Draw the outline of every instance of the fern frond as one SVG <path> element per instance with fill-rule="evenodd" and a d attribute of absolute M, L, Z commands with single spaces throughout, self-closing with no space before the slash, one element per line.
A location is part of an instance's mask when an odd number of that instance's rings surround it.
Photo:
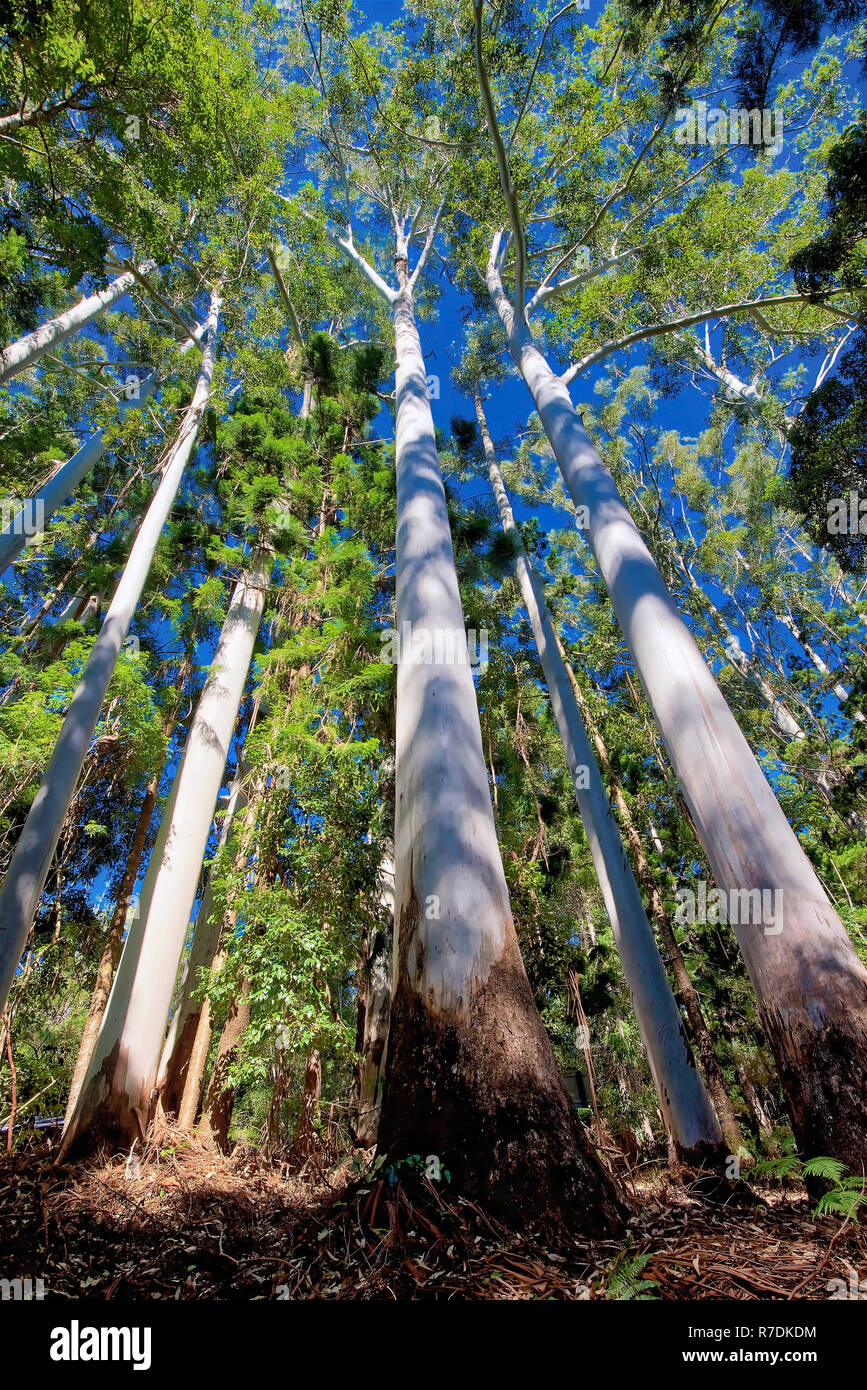
<path fill-rule="evenodd" d="M 838 1185 L 847 1171 L 846 1166 L 838 1160 L 825 1156 L 818 1156 L 805 1161 L 802 1169 L 804 1176 L 824 1178 Z"/>

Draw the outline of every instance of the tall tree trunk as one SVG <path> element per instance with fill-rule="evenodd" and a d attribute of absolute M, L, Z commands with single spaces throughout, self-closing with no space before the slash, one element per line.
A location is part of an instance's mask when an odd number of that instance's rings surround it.
<path fill-rule="evenodd" d="M 102 1139 L 124 1142 L 147 1130 L 168 1014 L 205 850 L 264 603 L 266 569 L 259 559 L 236 585 L 205 687 L 200 698 L 143 885 L 139 915 L 128 935 L 103 1024 L 77 1106 L 64 1135 L 64 1148 L 93 1146 Z"/>
<path fill-rule="evenodd" d="M 93 1051 L 108 1001 L 112 983 L 122 949 L 124 929 L 141 862 L 148 829 L 157 797 L 160 778 L 159 772 L 153 776 L 147 785 L 110 925 L 106 937 L 71 1083 L 66 1109 L 64 1124 L 68 1123 L 78 1097 Z"/>
<path fill-rule="evenodd" d="M 515 313 L 504 292 L 497 261 L 498 237 L 488 267 L 488 288 L 507 335 L 512 356 L 529 389 L 574 503 L 588 511 L 587 535 L 717 884 L 726 895 L 768 889 L 783 893 L 785 929 L 769 931 L 754 922 L 733 925 L 757 995 L 760 1017 L 780 1074 L 799 1147 L 805 1155 L 829 1154 L 859 1170 L 867 1149 L 867 972 L 673 601 L 628 510 L 590 440 L 566 388 L 535 346 L 522 306 Z"/>
<path fill-rule="evenodd" d="M 188 1064 L 198 1031 L 203 1005 L 196 997 L 201 981 L 202 971 L 211 969 L 218 951 L 223 921 L 214 911 L 213 885 L 209 874 L 203 892 L 190 949 L 181 982 L 179 999 L 174 1010 L 158 1068 L 156 1085 L 164 1111 L 171 1113 L 177 1109 L 184 1091 Z M 235 816 L 246 806 L 243 771 L 240 766 L 231 787 L 218 844 L 218 852 L 227 845 Z"/>
<path fill-rule="evenodd" d="M 195 443 L 199 424 L 210 394 L 220 297 L 214 292 L 205 335 L 205 350 L 196 389 L 159 485 L 138 532 L 122 576 L 67 713 L 44 777 L 26 820 L 0 890 L 0 1004 L 4 1002 L 22 954 L 61 831 L 119 654 L 143 589 L 158 542 Z"/>
<path fill-rule="evenodd" d="M 0 534 L 0 574 L 15 561 L 36 533 L 43 530 L 55 511 L 71 497 L 105 452 L 107 431 L 104 426 L 92 434 L 71 457 L 56 470 L 33 497 L 26 500 L 16 515 Z M 136 397 L 119 403 L 118 418 L 122 421 L 128 411 L 141 408 L 159 384 L 159 373 L 153 372 L 140 383 Z M 205 326 L 201 325 L 180 349 L 181 353 L 186 353 L 198 339 Z"/>
<path fill-rule="evenodd" d="M 111 307 L 136 284 L 136 277 L 131 270 L 115 278 L 104 290 L 83 298 L 70 308 L 0 351 L 0 384 L 19 374 L 41 357 L 78 331 L 100 313 Z M 138 267 L 142 275 L 155 268 L 156 263 L 150 260 Z"/>
<path fill-rule="evenodd" d="M 235 1087 L 230 1078 L 231 1070 L 237 1059 L 238 1051 L 250 1020 L 250 982 L 245 976 L 238 996 L 231 1006 L 221 1035 L 214 1067 L 197 1132 L 204 1141 L 224 1151 L 228 1149 L 228 1137 L 235 1097 Z"/>
<path fill-rule="evenodd" d="M 649 1064 L 665 1126 L 683 1160 L 698 1162 L 719 1154 L 723 1135 L 689 1047 L 678 1008 L 593 754 L 538 576 L 529 564 L 507 495 L 479 395 L 476 390 L 475 404 L 489 476 L 505 535 L 512 541 L 517 576 L 532 628 L 575 795 Z"/>
<path fill-rule="evenodd" d="M 184 1078 L 178 1118 L 178 1125 L 189 1132 L 193 1130 L 202 1092 L 213 1027 L 213 1017 L 207 993 L 200 1006 L 190 999 L 190 1020 L 195 1014 L 195 1033 Z M 228 957 L 228 943 L 234 930 L 237 918 L 236 908 L 230 907 L 224 921 L 209 923 L 199 915 L 196 932 L 201 924 L 203 935 L 198 949 L 195 934 L 191 949 L 196 961 L 209 966 L 209 986 L 223 968 Z M 266 793 L 266 779 L 258 778 L 246 807 L 245 825 L 240 838 L 240 846 L 234 858 L 235 871 L 240 873 L 248 863 L 258 813 Z M 172 1037 L 171 1030 L 161 1060 L 160 1071 L 167 1065 L 183 1073 L 182 1057 L 169 1064 L 168 1060 Z M 235 812 L 248 800 L 241 781 L 240 768 L 232 789 L 238 788 Z M 188 962 L 188 974 L 182 982 L 182 991 L 192 987 L 191 962 Z M 180 1033 L 179 1042 L 189 1033 L 192 1025 L 189 1021 Z M 255 706 L 246 734 L 251 733 L 256 717 Z M 252 882 L 258 877 L 258 868 L 253 875 Z"/>
<path fill-rule="evenodd" d="M 635 862 L 638 879 L 651 904 L 651 913 L 675 978 L 676 985 L 688 1017 L 710 1094 L 724 1138 L 731 1154 L 737 1154 L 742 1146 L 742 1138 L 729 1092 L 717 1057 L 698 993 L 688 972 L 658 887 L 645 855 L 641 839 L 619 782 L 614 774 L 605 743 L 593 720 L 572 668 L 567 661 L 567 668 L 582 716 L 595 745 L 601 765 L 611 787 L 627 840 Z M 650 833 L 661 853 L 662 847 L 651 826 Z"/>
<path fill-rule="evenodd" d="M 183 1088 L 178 1109 L 177 1127 L 189 1133 L 193 1133 L 205 1075 L 213 1028 L 213 1021 L 209 999 L 206 995 L 196 1017 L 196 1031 L 190 1048 L 183 1080 Z M 225 964 L 227 953 L 225 949 L 220 949 L 210 963 L 210 979 L 216 977 Z"/>
<path fill-rule="evenodd" d="M 377 1138 L 385 1073 L 391 1002 L 391 958 L 393 954 L 394 886 L 394 868 L 391 859 L 384 859 L 379 876 L 381 901 L 391 917 L 391 930 L 374 928 L 371 941 L 365 943 L 361 965 L 362 984 L 359 993 L 356 1046 L 360 1056 L 354 1079 L 351 1109 L 351 1127 L 355 1142 L 365 1148 L 372 1146 Z"/>
<path fill-rule="evenodd" d="M 619 1217 L 616 1193 L 575 1116 L 521 960 L 496 835 L 448 519 L 422 353 L 407 276 L 406 240 L 399 238 L 396 260 L 400 289 L 391 299 L 396 335 L 397 623 L 402 639 L 397 675 L 395 866 L 395 947 L 389 1059 L 379 1130 L 379 1149 L 396 1158 L 411 1153 L 437 1154 L 466 1191 L 495 1206 L 559 1215 L 579 1213 L 587 1229 L 607 1229 Z M 430 650 L 413 660 L 418 639 Z"/>

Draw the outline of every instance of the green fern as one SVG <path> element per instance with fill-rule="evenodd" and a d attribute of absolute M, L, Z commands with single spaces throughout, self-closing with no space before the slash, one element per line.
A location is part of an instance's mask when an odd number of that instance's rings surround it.
<path fill-rule="evenodd" d="M 867 1177 L 852 1175 L 840 1161 L 828 1156 L 818 1156 L 802 1161 L 796 1152 L 791 1151 L 778 1158 L 755 1163 L 748 1174 L 748 1181 L 765 1178 L 782 1179 L 788 1177 L 819 1178 L 833 1185 L 819 1199 L 814 1210 L 814 1217 L 831 1213 L 842 1215 L 857 1222 L 859 1208 L 867 1202 Z"/>
<path fill-rule="evenodd" d="M 640 1278 L 642 1270 L 652 1257 L 648 1254 L 631 1258 L 623 1250 L 615 1259 L 608 1273 L 604 1296 L 606 1300 L 623 1301 L 651 1301 L 656 1299 L 657 1281 Z"/>
<path fill-rule="evenodd" d="M 788 1153 L 777 1158 L 758 1161 L 750 1168 L 749 1176 L 751 1180 L 758 1178 L 770 1178 L 782 1180 L 787 1177 L 800 1174 L 800 1160 L 798 1155 L 794 1153 Z"/>
<path fill-rule="evenodd" d="M 821 1196 L 816 1206 L 814 1215 L 822 1215 L 828 1213 L 836 1213 L 857 1221 L 859 1207 L 866 1202 L 865 1179 L 860 1176 L 849 1175 L 841 1178 L 835 1186 Z"/>
<path fill-rule="evenodd" d="M 804 1177 L 813 1176 L 826 1179 L 838 1186 L 842 1183 L 846 1171 L 846 1166 L 838 1160 L 828 1157 L 820 1156 L 805 1161 L 802 1170 Z"/>

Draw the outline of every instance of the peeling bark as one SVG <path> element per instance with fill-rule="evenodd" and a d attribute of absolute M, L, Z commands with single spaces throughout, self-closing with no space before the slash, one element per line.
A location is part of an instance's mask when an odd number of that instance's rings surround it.
<path fill-rule="evenodd" d="M 238 998 L 232 1004 L 221 1035 L 214 1067 L 197 1132 L 202 1139 L 225 1152 L 228 1148 L 228 1138 L 235 1098 L 235 1088 L 229 1078 L 250 1019 L 251 1013 L 249 1000 L 250 982 L 244 978 Z"/>

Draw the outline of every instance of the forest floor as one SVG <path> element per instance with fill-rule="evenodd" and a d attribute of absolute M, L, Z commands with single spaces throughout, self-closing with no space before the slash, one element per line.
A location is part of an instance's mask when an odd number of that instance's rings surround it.
<path fill-rule="evenodd" d="M 56 1168 L 48 1142 L 34 1138 L 10 1157 L 0 1156 L 0 1272 L 5 1277 L 42 1277 L 47 1299 L 149 1299 L 568 1300 L 636 1295 L 666 1300 L 827 1300 L 830 1280 L 867 1276 L 867 1231 L 838 1217 L 814 1219 L 813 1204 L 802 1188 L 759 1190 L 753 1200 L 702 1196 L 702 1174 L 683 1172 L 677 1180 L 662 1166 L 624 1174 L 634 1210 L 623 1237 L 605 1241 L 510 1231 L 474 1205 L 422 1181 L 411 1196 L 376 1173 L 360 1175 L 348 1160 L 327 1171 L 310 1162 L 300 1174 L 240 1146 L 227 1158 L 176 1134 L 169 1133 L 136 1164 L 97 1160 Z M 634 1288 L 638 1279 L 654 1282 L 642 1291 Z"/>

